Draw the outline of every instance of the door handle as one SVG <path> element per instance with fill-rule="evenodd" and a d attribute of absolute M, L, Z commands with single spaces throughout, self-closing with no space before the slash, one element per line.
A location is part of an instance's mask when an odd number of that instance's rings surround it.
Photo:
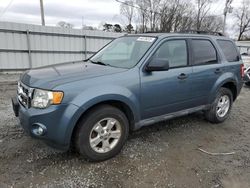
<path fill-rule="evenodd" d="M 217 68 L 214 72 L 215 74 L 219 74 L 223 72 L 222 71 L 220 68 Z"/>
<path fill-rule="evenodd" d="M 186 73 L 181 73 L 178 77 L 178 79 L 182 80 L 188 78 L 188 75 L 184 74 Z"/>

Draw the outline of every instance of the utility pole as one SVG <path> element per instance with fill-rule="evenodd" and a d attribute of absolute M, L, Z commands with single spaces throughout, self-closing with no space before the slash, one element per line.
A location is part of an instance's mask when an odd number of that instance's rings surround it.
<path fill-rule="evenodd" d="M 82 30 L 84 27 L 84 16 L 82 16 Z"/>
<path fill-rule="evenodd" d="M 44 27 L 45 25 L 44 11 L 43 0 L 40 0 L 40 4 L 41 18 L 41 22 Z"/>
<path fill-rule="evenodd" d="M 226 0 L 225 5 L 224 11 L 223 16 L 224 14 L 223 27 L 223 33 L 225 33 L 226 27 L 226 21 L 227 13 L 232 13 L 232 9 L 231 4 L 233 0 Z"/>

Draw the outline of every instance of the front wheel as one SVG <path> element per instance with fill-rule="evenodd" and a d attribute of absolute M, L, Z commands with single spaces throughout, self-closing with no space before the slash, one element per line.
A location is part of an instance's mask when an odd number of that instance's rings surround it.
<path fill-rule="evenodd" d="M 208 111 L 205 112 L 205 116 L 207 120 L 213 123 L 220 123 L 226 120 L 228 117 L 230 113 L 233 102 L 233 97 L 232 93 L 229 89 L 225 88 L 220 88 L 217 94 L 216 98 Z"/>
<path fill-rule="evenodd" d="M 129 130 L 129 124 L 127 118 L 123 112 L 116 108 L 112 106 L 107 105 L 103 105 L 97 107 L 93 109 L 79 122 L 78 127 L 75 133 L 75 146 L 77 150 L 86 160 L 93 161 L 101 161 L 106 160 L 113 157 L 119 153 L 123 146 L 128 136 Z"/>

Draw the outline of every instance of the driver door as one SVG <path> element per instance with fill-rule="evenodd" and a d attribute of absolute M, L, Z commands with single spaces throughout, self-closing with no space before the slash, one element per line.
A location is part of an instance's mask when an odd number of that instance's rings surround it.
<path fill-rule="evenodd" d="M 188 66 L 189 62 L 188 49 L 187 40 L 183 39 L 170 39 L 172 40 L 167 40 L 161 43 L 158 48 L 155 52 L 152 58 L 157 58 L 164 59 L 169 61 L 169 70 L 163 71 L 159 71 L 147 72 L 143 71 L 141 74 L 141 99 L 142 119 L 147 119 L 153 117 L 175 112 L 186 109 L 192 107 L 191 96 L 191 84 L 192 67 Z"/>

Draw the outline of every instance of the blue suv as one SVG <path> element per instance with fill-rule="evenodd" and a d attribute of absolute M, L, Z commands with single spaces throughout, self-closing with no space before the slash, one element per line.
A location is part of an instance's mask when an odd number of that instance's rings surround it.
<path fill-rule="evenodd" d="M 128 35 L 115 39 L 86 61 L 68 63 L 29 70 L 22 75 L 18 84 L 17 96 L 11 99 L 15 115 L 19 117 L 21 126 L 33 137 L 42 139 L 50 145 L 63 150 L 68 150 L 71 146 L 85 158 L 90 161 L 100 161 L 108 159 L 119 153 L 128 136 L 129 132 L 151 124 L 202 110 L 207 120 L 213 123 L 221 123 L 228 117 L 233 103 L 239 94 L 243 84 L 244 68 L 240 55 L 233 41 L 226 37 L 206 34 L 174 33 L 147 33 L 149 34 Z"/>

